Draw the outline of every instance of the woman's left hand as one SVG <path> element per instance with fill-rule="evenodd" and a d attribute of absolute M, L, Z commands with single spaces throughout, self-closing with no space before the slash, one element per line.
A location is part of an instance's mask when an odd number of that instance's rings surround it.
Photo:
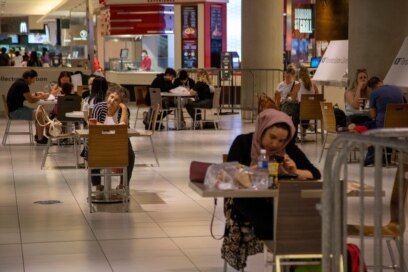
<path fill-rule="evenodd" d="M 282 164 L 283 167 L 288 173 L 297 175 L 297 167 L 294 161 L 286 154 L 285 153 L 284 158 Z"/>

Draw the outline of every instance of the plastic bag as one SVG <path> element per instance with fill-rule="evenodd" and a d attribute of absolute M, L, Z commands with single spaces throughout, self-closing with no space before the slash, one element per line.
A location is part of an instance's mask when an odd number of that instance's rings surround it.
<path fill-rule="evenodd" d="M 259 169 L 253 169 L 242 165 L 237 162 L 226 162 L 228 163 L 216 164 L 212 165 L 208 168 L 204 182 L 204 184 L 211 188 L 215 188 L 221 190 L 230 190 L 244 188 L 260 189 L 267 188 L 268 184 L 268 178 L 267 171 Z"/>

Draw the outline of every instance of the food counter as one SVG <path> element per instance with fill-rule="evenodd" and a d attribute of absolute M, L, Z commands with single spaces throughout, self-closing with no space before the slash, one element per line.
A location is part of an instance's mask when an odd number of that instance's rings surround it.
<path fill-rule="evenodd" d="M 107 81 L 117 83 L 123 85 L 138 85 L 136 86 L 145 85 L 151 85 L 152 80 L 153 81 L 157 74 L 161 73 L 163 72 L 156 71 L 152 72 L 140 71 L 128 71 L 124 72 L 118 71 L 106 71 L 105 74 Z"/>

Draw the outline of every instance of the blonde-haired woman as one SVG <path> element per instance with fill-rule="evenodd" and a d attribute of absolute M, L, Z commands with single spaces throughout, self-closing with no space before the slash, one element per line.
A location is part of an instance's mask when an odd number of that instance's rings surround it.
<path fill-rule="evenodd" d="M 369 99 L 370 94 L 370 90 L 367 84 L 368 82 L 368 74 L 366 69 L 357 69 L 355 79 L 351 85 L 345 93 L 345 112 L 347 119 L 348 123 L 361 124 L 371 120 L 367 115 L 358 112 L 360 105 L 360 99 Z"/>
<path fill-rule="evenodd" d="M 203 69 L 199 69 L 197 73 L 197 81 L 193 88 L 190 91 L 191 95 L 195 95 L 196 97 L 194 101 L 190 101 L 186 104 L 186 108 L 190 116 L 194 121 L 195 113 L 195 108 L 212 108 L 212 103 L 214 88 L 212 85 L 211 80 L 207 71 Z M 196 120 L 201 120 L 201 116 L 199 114 Z"/>

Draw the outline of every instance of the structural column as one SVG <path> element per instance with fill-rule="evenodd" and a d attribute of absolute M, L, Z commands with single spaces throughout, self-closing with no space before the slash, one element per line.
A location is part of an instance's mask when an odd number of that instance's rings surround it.
<path fill-rule="evenodd" d="M 408 35 L 408 15 L 408 1 L 404 0 L 395 0 L 391 1 L 377 0 L 350 0 L 349 5 L 349 25 L 348 29 L 349 33 L 349 79 L 354 80 L 356 70 L 360 68 L 367 68 L 370 77 L 375 75 L 383 79 L 395 58 L 405 37 Z"/>
<path fill-rule="evenodd" d="M 283 45 L 283 0 L 242 0 L 242 19 L 241 58 L 241 65 L 242 69 L 270 69 L 274 68 L 279 69 L 283 69 L 283 54 L 284 50 Z M 242 108 L 251 108 L 254 102 L 253 81 L 248 73 L 242 72 L 241 104 Z M 243 113 L 243 118 L 250 118 L 250 112 Z M 271 90 L 262 90 L 266 92 Z"/>

